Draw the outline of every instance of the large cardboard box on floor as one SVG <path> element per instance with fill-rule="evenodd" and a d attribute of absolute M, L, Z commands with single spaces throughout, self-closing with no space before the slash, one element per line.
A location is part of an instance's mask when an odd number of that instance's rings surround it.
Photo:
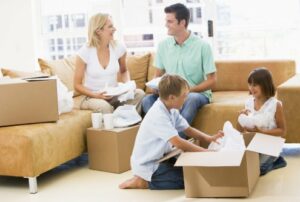
<path fill-rule="evenodd" d="M 0 81 L 0 90 L 1 94 L 0 99 L 0 126 L 5 126 L 23 124 L 35 123 L 48 122 L 52 122 L 57 121 L 59 117 L 58 112 L 58 104 L 56 83 L 56 79 L 47 78 L 47 79 L 27 81 L 20 79 L 6 79 Z"/>
<path fill-rule="evenodd" d="M 183 166 L 185 190 L 186 197 L 248 197 L 254 188 L 258 180 L 260 172 L 259 167 L 259 153 L 261 153 L 273 156 L 279 156 L 285 140 L 280 137 L 275 137 L 258 133 L 246 133 L 248 134 L 243 134 L 244 140 L 247 147 L 245 151 L 230 151 L 208 152 L 186 152 L 181 154 L 176 162 L 175 166 Z"/>
<path fill-rule="evenodd" d="M 89 128 L 87 131 L 87 140 L 88 150 L 89 168 L 91 169 L 109 172 L 116 173 L 121 173 L 130 170 L 130 159 L 134 144 L 135 140 L 139 127 L 139 125 L 125 128 L 115 128 L 111 130 L 99 129 Z"/>

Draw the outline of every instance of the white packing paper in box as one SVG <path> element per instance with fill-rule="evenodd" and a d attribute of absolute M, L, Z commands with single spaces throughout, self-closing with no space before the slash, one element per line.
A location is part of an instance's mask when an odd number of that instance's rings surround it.
<path fill-rule="evenodd" d="M 231 150 L 233 151 L 227 150 L 221 150 L 217 152 L 186 152 L 181 154 L 176 162 L 175 166 L 191 166 L 210 167 L 215 166 L 213 167 L 222 166 L 239 166 L 242 160 L 242 158 L 246 150 L 264 154 L 272 156 L 279 156 L 283 146 L 285 139 L 279 137 L 258 133 L 257 132 L 249 144 L 245 149 Z M 232 128 L 232 129 L 237 131 L 236 129 Z"/>

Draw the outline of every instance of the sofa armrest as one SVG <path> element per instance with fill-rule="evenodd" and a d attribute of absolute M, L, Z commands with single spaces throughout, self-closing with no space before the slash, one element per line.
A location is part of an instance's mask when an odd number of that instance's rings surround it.
<path fill-rule="evenodd" d="M 296 75 L 292 77 L 277 88 L 277 97 L 283 104 L 283 106 L 286 122 L 287 131 L 286 136 L 286 142 L 291 143 L 300 143 L 300 105 L 300 74 L 296 74 Z"/>

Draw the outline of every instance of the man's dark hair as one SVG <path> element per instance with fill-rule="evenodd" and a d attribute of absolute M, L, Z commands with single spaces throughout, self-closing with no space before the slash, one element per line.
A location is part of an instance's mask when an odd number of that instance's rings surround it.
<path fill-rule="evenodd" d="M 190 12 L 188 8 L 183 4 L 179 3 L 177 3 L 166 7 L 164 10 L 165 13 L 174 13 L 177 20 L 178 20 L 178 24 L 179 24 L 181 20 L 185 20 L 185 25 L 186 29 L 189 23 L 190 17 Z"/>

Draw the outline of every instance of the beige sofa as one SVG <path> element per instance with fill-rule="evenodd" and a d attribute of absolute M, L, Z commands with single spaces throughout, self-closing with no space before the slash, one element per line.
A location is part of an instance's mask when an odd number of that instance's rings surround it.
<path fill-rule="evenodd" d="M 29 179 L 30 193 L 37 193 L 37 176 L 57 166 L 82 154 L 86 149 L 86 128 L 91 127 L 90 111 L 78 110 L 79 102 L 78 92 L 74 98 L 75 104 L 74 109 L 72 112 L 61 115 L 57 123 L 44 123 L 5 127 L 0 127 L 0 175 L 25 177 Z M 273 74 L 274 80 L 278 90 L 278 98 L 282 100 L 285 109 L 285 113 L 287 121 L 287 142 L 300 142 L 300 136 L 297 135 L 299 119 L 297 106 L 300 101 L 300 76 L 295 74 L 295 65 L 294 61 L 286 60 L 267 60 L 263 61 L 216 61 L 217 69 L 218 81 L 213 90 L 213 102 L 207 105 L 200 110 L 193 124 L 193 126 L 207 133 L 213 133 L 222 128 L 223 124 L 226 120 L 231 120 L 235 125 L 238 112 L 243 106 L 244 100 L 248 97 L 247 84 L 247 77 L 249 73 L 253 68 L 263 66 L 268 68 Z M 131 76 L 136 82 L 138 87 L 147 91 L 144 84 L 153 77 L 153 54 L 146 54 L 142 56 L 132 56 L 128 57 L 127 63 Z M 72 57 L 66 59 L 54 61 L 50 61 L 39 59 L 39 63 L 42 71 L 51 74 L 56 74 L 70 90 L 73 90 L 74 58 Z M 12 77 L 23 76 L 24 72 L 19 72 L 6 69 L 2 69 L 2 73 Z"/>
<path fill-rule="evenodd" d="M 79 93 L 75 92 L 74 102 L 75 101 L 73 112 L 63 114 L 59 116 L 59 120 L 55 123 L 41 123 L 4 127 L 0 127 L 0 176 L 11 176 L 24 177 L 29 179 L 29 185 L 30 193 L 37 193 L 37 177 L 43 173 L 81 155 L 86 149 L 86 129 L 92 126 L 90 117 L 91 111 L 85 110 L 79 110 L 79 102 L 80 98 Z M 71 57 L 62 60 L 50 61 L 39 59 L 39 64 L 42 71 L 52 75 L 57 75 L 68 88 L 69 90 L 73 90 L 74 61 L 75 57 Z M 136 79 L 137 83 L 140 88 L 144 88 L 146 79 L 147 71 L 149 63 L 150 53 L 140 57 L 129 57 L 127 61 L 128 66 L 135 70 L 132 79 Z M 30 76 L 32 73 L 11 70 L 7 68 L 1 68 L 1 72 L 4 76 L 17 77 Z"/>

